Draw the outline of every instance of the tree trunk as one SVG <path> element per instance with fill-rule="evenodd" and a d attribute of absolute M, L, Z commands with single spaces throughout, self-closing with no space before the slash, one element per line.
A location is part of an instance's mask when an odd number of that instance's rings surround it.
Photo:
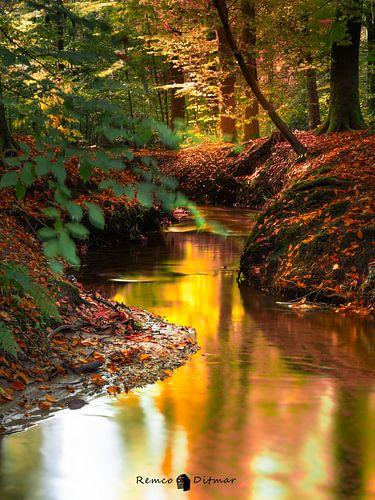
<path fill-rule="evenodd" d="M 3 102 L 3 98 L 1 76 L 0 79 L 0 153 L 12 149 L 17 149 L 17 143 L 12 137 L 6 117 L 6 111 L 5 106 Z"/>
<path fill-rule="evenodd" d="M 256 38 L 255 21 L 255 4 L 254 0 L 241 0 L 241 10 L 244 23 L 241 37 L 246 49 L 246 61 L 249 71 L 257 82 L 257 69 L 255 53 Z M 247 91 L 246 95 L 251 103 L 246 106 L 244 114 L 244 141 L 248 141 L 259 137 L 260 133 L 259 128 L 259 122 L 257 118 L 259 111 L 259 107 L 258 102 L 252 92 Z"/>
<path fill-rule="evenodd" d="M 285 123 L 280 117 L 272 105 L 265 97 L 261 91 L 256 80 L 250 72 L 248 67 L 241 53 L 238 49 L 236 44 L 228 22 L 226 9 L 223 9 L 222 0 L 213 0 L 215 6 L 219 15 L 230 47 L 238 63 L 242 73 L 246 81 L 262 107 L 266 110 L 272 121 L 292 147 L 297 154 L 301 156 L 306 154 L 307 150 L 300 142 Z"/>
<path fill-rule="evenodd" d="M 340 44 L 333 42 L 331 50 L 330 102 L 329 107 L 328 117 L 319 130 L 319 133 L 329 132 L 337 132 L 347 130 L 360 130 L 366 128 L 361 112 L 359 97 L 359 49 L 360 43 L 361 21 L 360 17 L 347 19 L 346 24 L 348 39 L 348 43 Z M 357 1 L 358 7 L 362 3 Z"/>
<path fill-rule="evenodd" d="M 316 129 L 321 122 L 319 102 L 319 98 L 317 90 L 316 74 L 316 70 L 310 67 L 306 70 L 305 74 L 306 78 L 307 95 L 308 101 L 308 124 L 310 129 Z M 312 63 L 312 57 L 308 55 L 307 59 L 307 63 L 310 64 Z"/>
<path fill-rule="evenodd" d="M 184 123 L 185 113 L 185 97 L 178 94 L 178 91 L 180 86 L 184 85 L 184 77 L 182 69 L 173 63 L 171 63 L 170 67 L 170 71 L 171 83 L 179 86 L 171 89 L 171 122 L 173 129 L 178 128 L 178 124 Z"/>
<path fill-rule="evenodd" d="M 236 137 L 236 125 L 234 116 L 236 107 L 236 104 L 234 94 L 236 77 L 232 67 L 231 69 L 231 50 L 226 32 L 223 26 L 218 26 L 216 31 L 217 39 L 218 53 L 221 64 L 221 68 L 224 75 L 220 84 L 219 98 L 220 102 L 220 129 L 224 140 L 228 142 L 234 141 Z M 216 0 L 220 4 L 226 15 L 227 15 L 226 0 Z"/>
<path fill-rule="evenodd" d="M 368 93 L 367 98 L 367 106 L 369 111 L 373 113 L 375 112 L 375 63 L 374 59 L 375 55 L 375 1 L 372 0 L 369 7 L 369 11 L 366 16 L 367 20 L 368 46 L 368 57 L 369 57 L 367 69 L 367 89 Z"/>
<path fill-rule="evenodd" d="M 159 79 L 156 64 L 156 60 L 155 56 L 153 52 L 151 52 L 152 65 L 155 84 L 158 87 L 159 85 Z M 164 114 L 163 104 L 162 99 L 162 95 L 160 89 L 158 88 L 157 91 L 159 106 L 160 107 L 161 119 L 162 122 L 165 123 Z M 151 29 L 149 19 L 147 16 L 147 25 L 148 35 L 151 36 Z M 151 48 L 151 44 L 148 40 L 147 44 L 149 48 L 150 50 Z"/>
<path fill-rule="evenodd" d="M 58 52 L 60 52 L 64 51 L 64 16 L 63 9 L 62 0 L 58 0 L 57 5 L 56 17 L 57 29 L 57 38 L 56 47 Z M 65 65 L 61 62 L 60 61 L 57 66 L 59 70 L 63 70 Z"/>

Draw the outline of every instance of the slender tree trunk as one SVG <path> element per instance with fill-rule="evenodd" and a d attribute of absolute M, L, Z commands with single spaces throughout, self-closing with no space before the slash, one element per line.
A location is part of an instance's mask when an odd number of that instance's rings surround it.
<path fill-rule="evenodd" d="M 63 52 L 64 50 L 64 16 L 63 9 L 62 0 L 58 0 L 57 5 L 56 17 L 57 29 L 57 36 L 56 47 L 58 52 Z M 63 70 L 65 65 L 61 62 L 59 62 L 57 66 L 59 70 Z"/>
<path fill-rule="evenodd" d="M 231 69 L 231 50 L 226 32 L 223 26 L 218 26 L 216 31 L 217 39 L 218 53 L 221 64 L 221 68 L 224 75 L 220 83 L 219 97 L 220 105 L 220 127 L 221 133 L 225 141 L 232 142 L 236 137 L 236 125 L 234 116 L 236 107 L 236 104 L 234 94 L 236 77 L 232 67 Z M 225 15 L 227 15 L 226 0 L 217 0 L 221 7 L 225 11 Z"/>
<path fill-rule="evenodd" d="M 375 112 L 375 63 L 374 59 L 375 55 L 375 1 L 372 0 L 369 7 L 369 11 L 366 16 L 367 20 L 368 46 L 368 55 L 369 57 L 367 69 L 367 89 L 368 93 L 367 98 L 367 106 L 369 111 L 373 113 Z"/>
<path fill-rule="evenodd" d="M 17 145 L 16 141 L 12 138 L 6 116 L 6 110 L 3 102 L 2 83 L 0 76 L 0 153 L 10 149 L 16 149 Z"/>
<path fill-rule="evenodd" d="M 213 0 L 215 6 L 217 10 L 227 37 L 228 43 L 238 63 L 242 73 L 246 81 L 262 107 L 266 110 L 271 119 L 274 124 L 280 131 L 285 138 L 291 145 L 295 152 L 299 155 L 305 155 L 307 151 L 305 147 L 300 142 L 281 118 L 276 111 L 273 106 L 265 97 L 261 91 L 256 80 L 250 72 L 248 67 L 241 53 L 238 49 L 229 25 L 227 17 L 227 11 L 223 8 L 221 0 Z"/>
<path fill-rule="evenodd" d="M 169 101 L 169 95 L 168 90 L 164 90 L 164 98 L 165 114 L 166 124 L 168 127 L 170 122 L 169 119 L 169 104 L 168 99 Z M 167 69 L 167 65 L 163 65 L 163 82 L 165 87 L 169 82 L 169 77 L 167 76 L 168 72 Z"/>
<path fill-rule="evenodd" d="M 347 130 L 360 130 L 366 128 L 361 112 L 359 97 L 359 53 L 361 26 L 361 17 L 357 17 L 346 20 L 346 25 L 348 36 L 348 43 L 344 44 L 338 44 L 334 42 L 331 49 L 330 101 L 328 117 L 319 130 L 319 133 L 329 132 L 337 132 Z M 362 5 L 362 1 L 357 1 L 358 8 Z"/>
<path fill-rule="evenodd" d="M 308 103 L 308 124 L 310 129 L 316 129 L 321 122 L 319 102 L 319 98 L 317 89 L 316 72 L 317 71 L 311 67 L 306 70 L 305 74 L 306 78 L 307 95 Z M 312 57 L 308 55 L 307 59 L 307 63 L 311 65 L 312 63 Z"/>
<path fill-rule="evenodd" d="M 256 40 L 255 17 L 255 0 L 241 0 L 241 10 L 243 19 L 242 40 L 247 54 L 246 61 L 249 71 L 257 82 L 257 69 L 255 52 Z M 247 91 L 246 95 L 250 102 L 245 108 L 244 117 L 244 141 L 248 141 L 259 137 L 260 133 L 259 128 L 259 122 L 257 117 L 259 113 L 259 107 L 258 102 L 252 92 Z"/>
<path fill-rule="evenodd" d="M 152 62 L 153 72 L 155 84 L 158 87 L 159 85 L 159 79 L 156 64 L 156 59 L 154 53 L 151 54 Z M 161 119 L 163 123 L 165 122 L 163 105 L 162 96 L 160 89 L 158 88 L 157 91 L 158 99 L 161 115 Z M 149 20 L 147 17 L 147 25 L 148 35 L 151 36 L 151 29 Z M 148 45 L 149 49 L 151 49 L 151 45 L 149 41 L 148 40 Z"/>
<path fill-rule="evenodd" d="M 179 87 L 171 89 L 171 123 L 173 128 L 177 127 L 179 122 L 182 123 L 184 122 L 185 114 L 185 97 L 178 94 Z M 170 70 L 171 84 L 181 86 L 184 84 L 184 77 L 182 69 L 172 62 L 170 66 Z"/>

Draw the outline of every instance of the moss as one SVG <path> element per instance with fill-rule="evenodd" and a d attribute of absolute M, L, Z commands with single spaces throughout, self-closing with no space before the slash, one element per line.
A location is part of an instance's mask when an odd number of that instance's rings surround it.
<path fill-rule="evenodd" d="M 325 231 L 321 231 L 319 232 L 318 232 L 313 240 L 307 246 L 309 252 L 315 255 L 318 255 L 325 251 L 327 251 L 327 242 L 329 239 L 330 235 Z"/>
<path fill-rule="evenodd" d="M 341 187 L 349 185 L 348 181 L 334 177 L 320 177 L 315 179 L 311 180 L 297 182 L 293 185 L 291 189 L 295 191 L 303 191 L 313 189 L 317 187 L 330 186 L 337 187 Z"/>
<path fill-rule="evenodd" d="M 344 202 L 340 202 L 332 204 L 327 208 L 327 213 L 332 216 L 335 217 L 339 216 L 343 214 L 347 211 L 350 206 L 350 202 L 348 201 L 342 201 Z"/>
<path fill-rule="evenodd" d="M 318 174 L 322 174 L 330 172 L 332 169 L 333 168 L 328 166 L 324 166 L 320 168 L 317 171 Z"/>

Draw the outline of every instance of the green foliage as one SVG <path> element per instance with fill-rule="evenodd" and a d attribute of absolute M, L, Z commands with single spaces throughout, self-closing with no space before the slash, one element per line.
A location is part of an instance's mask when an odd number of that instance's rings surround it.
<path fill-rule="evenodd" d="M 0 353 L 1 351 L 16 357 L 17 357 L 21 349 L 16 341 L 13 336 L 12 332 L 9 328 L 4 321 L 0 320 Z"/>
<path fill-rule="evenodd" d="M 31 279 L 28 275 L 26 269 L 12 262 L 0 263 L 0 290 L 2 294 L 11 293 L 13 297 L 22 296 L 28 296 L 33 300 L 43 317 L 50 318 L 48 317 L 60 318 L 56 304 L 52 296 L 48 293 L 46 289 Z M 15 357 L 22 351 L 15 339 L 9 326 L 2 320 L 0 320 L 0 350 Z"/>
<path fill-rule="evenodd" d="M 59 318 L 59 313 L 53 297 L 49 295 L 46 289 L 34 281 L 29 277 L 26 269 L 12 262 L 0 263 L 0 288 L 3 293 L 11 290 L 20 295 L 29 295 L 34 301 L 36 306 L 43 315 Z"/>

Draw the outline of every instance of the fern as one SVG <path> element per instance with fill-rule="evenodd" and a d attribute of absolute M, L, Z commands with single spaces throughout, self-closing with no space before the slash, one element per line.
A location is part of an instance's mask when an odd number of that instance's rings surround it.
<path fill-rule="evenodd" d="M 31 280 L 27 273 L 26 269 L 12 262 L 8 263 L 0 264 L 0 286 L 2 290 L 9 290 L 13 285 L 17 290 L 30 296 L 34 299 L 35 304 L 42 314 L 52 316 L 56 318 L 60 317 L 56 304 L 52 296 L 40 285 Z"/>
<path fill-rule="evenodd" d="M 12 332 L 6 324 L 0 319 L 0 350 L 15 357 L 16 357 L 21 349 L 16 341 L 13 336 Z"/>

